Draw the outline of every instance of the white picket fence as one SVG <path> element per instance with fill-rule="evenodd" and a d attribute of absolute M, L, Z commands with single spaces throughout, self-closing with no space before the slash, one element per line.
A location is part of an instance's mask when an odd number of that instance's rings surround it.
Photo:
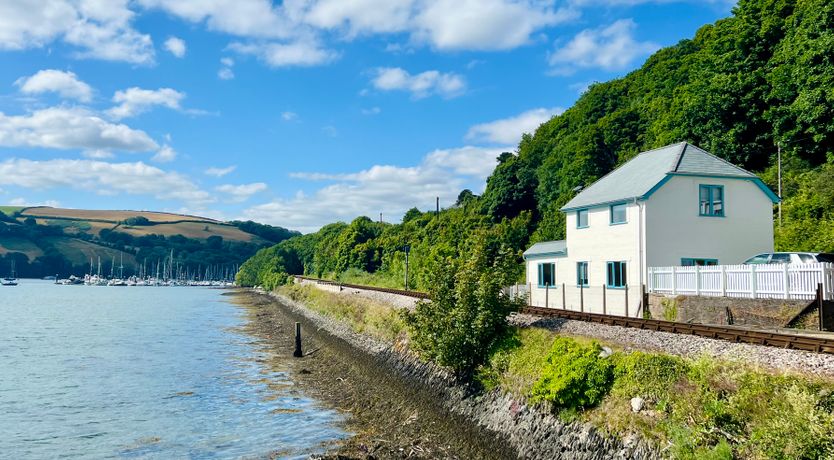
<path fill-rule="evenodd" d="M 648 292 L 662 294 L 781 299 L 796 299 L 809 300 L 815 298 L 819 283 L 823 285 L 823 299 L 828 300 L 834 299 L 834 263 L 814 263 L 808 264 L 727 265 L 709 266 L 665 267 L 649 267 Z"/>

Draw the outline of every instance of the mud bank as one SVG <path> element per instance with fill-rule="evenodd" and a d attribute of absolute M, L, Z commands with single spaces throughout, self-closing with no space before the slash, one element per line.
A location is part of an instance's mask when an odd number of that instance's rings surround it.
<path fill-rule="evenodd" d="M 526 405 L 498 392 L 474 395 L 467 386 L 458 384 L 445 372 L 393 347 L 352 331 L 346 325 L 322 316 L 283 296 L 250 292 L 236 294 L 249 303 L 256 333 L 275 342 L 277 353 L 288 354 L 292 352 L 291 326 L 294 321 L 302 321 L 307 356 L 292 365 L 306 391 L 350 415 L 347 428 L 358 434 L 333 452 L 332 457 L 346 456 L 350 458 L 551 458 L 574 459 L 648 459 L 661 458 L 658 453 L 638 438 L 621 439 L 603 434 L 589 425 L 576 423 L 566 424 L 549 413 Z"/>

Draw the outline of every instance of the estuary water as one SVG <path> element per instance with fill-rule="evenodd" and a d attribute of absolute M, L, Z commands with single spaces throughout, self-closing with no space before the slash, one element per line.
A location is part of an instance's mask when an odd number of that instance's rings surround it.
<path fill-rule="evenodd" d="M 44 281 L 21 280 L 19 287 L 0 287 L 0 458 L 305 458 L 348 436 L 341 428 L 341 415 L 304 396 L 284 370 L 266 364 L 271 353 L 264 343 L 242 331 L 246 313 L 226 300 L 222 290 L 187 287 L 123 287 L 61 286 Z"/>

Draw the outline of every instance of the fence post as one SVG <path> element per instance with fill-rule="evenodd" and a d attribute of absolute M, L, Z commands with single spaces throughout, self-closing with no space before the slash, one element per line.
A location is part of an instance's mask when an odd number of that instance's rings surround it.
<path fill-rule="evenodd" d="M 604 283 L 602 286 L 602 312 L 604 316 L 606 313 L 606 286 Z"/>
<path fill-rule="evenodd" d="M 823 284 L 818 282 L 817 291 L 817 295 L 816 293 L 818 307 L 819 325 L 819 330 L 822 331 L 824 330 L 824 302 L 823 298 L 824 294 L 823 289 Z"/>
<path fill-rule="evenodd" d="M 721 294 L 722 298 L 727 296 L 727 280 L 726 267 L 723 265 L 721 265 L 721 281 L 720 279 Z"/>
<path fill-rule="evenodd" d="M 757 284 L 756 265 L 750 265 L 750 282 L 751 294 L 751 298 L 756 299 L 757 297 Z"/>
<path fill-rule="evenodd" d="M 648 271 L 648 286 L 650 291 L 652 290 L 653 286 L 654 268 L 649 266 Z"/>
<path fill-rule="evenodd" d="M 566 308 L 566 298 L 565 287 L 566 285 L 563 281 L 562 288 L 562 309 L 565 310 Z"/>
<path fill-rule="evenodd" d="M 545 285 L 545 308 L 548 308 L 549 306 L 549 283 Z"/>
<path fill-rule="evenodd" d="M 628 284 L 625 284 L 624 289 L 625 287 L 625 315 L 626 317 L 630 317 L 629 312 L 629 308 L 628 289 Z"/>
<path fill-rule="evenodd" d="M 676 269 L 673 265 L 671 268 L 672 276 L 672 293 L 673 295 L 677 295 L 677 286 L 676 273 Z"/>
<path fill-rule="evenodd" d="M 789 273 L 789 264 L 783 264 L 783 281 L 784 295 L 784 299 L 790 299 Z"/>
<path fill-rule="evenodd" d="M 584 312 L 584 285 L 582 284 L 580 284 L 580 312 Z"/>
<path fill-rule="evenodd" d="M 701 294 L 701 282 L 700 267 L 697 265 L 695 265 L 695 286 L 696 296 L 700 296 Z"/>
<path fill-rule="evenodd" d="M 532 283 L 528 283 L 528 306 L 532 306 L 532 299 L 533 295 L 532 288 Z"/>

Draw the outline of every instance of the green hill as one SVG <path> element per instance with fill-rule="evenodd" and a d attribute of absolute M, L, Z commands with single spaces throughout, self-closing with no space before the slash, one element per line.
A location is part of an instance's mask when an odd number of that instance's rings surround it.
<path fill-rule="evenodd" d="M 834 251 L 834 3 L 827 0 L 740 0 L 732 16 L 702 27 L 693 37 L 656 52 L 638 69 L 620 79 L 592 85 L 569 110 L 541 125 L 534 134 L 522 136 L 516 153 L 502 153 L 481 197 L 465 189 L 454 206 L 437 214 L 411 209 L 399 225 L 381 224 L 362 216 L 349 224 L 333 223 L 315 233 L 290 239 L 260 253 L 243 266 L 239 275 L 243 283 L 260 283 L 273 272 L 303 273 L 395 286 L 402 286 L 406 243 L 410 246 L 411 287 L 427 290 L 431 272 L 446 257 L 457 257 L 476 240 L 488 240 L 495 248 L 506 247 L 518 254 L 531 242 L 564 238 L 564 215 L 557 210 L 572 197 L 577 187 L 589 184 L 641 151 L 681 141 L 689 141 L 760 175 L 773 190 L 777 190 L 775 161 L 778 143 L 782 146 L 784 169 L 783 224 L 776 228 L 776 246 L 783 250 Z"/>
<path fill-rule="evenodd" d="M 203 217 L 150 211 L 65 209 L 46 207 L 24 207 L 0 206 L 0 274 L 4 275 L 14 261 L 19 277 L 39 277 L 58 274 L 63 277 L 72 274 L 80 275 L 89 271 L 90 259 L 96 263 L 101 259 L 104 273 L 110 273 L 110 265 L 124 263 L 126 276 L 139 272 L 141 266 L 152 266 L 174 253 L 174 261 L 186 270 L 203 270 L 207 266 L 231 270 L 260 249 L 299 234 L 285 229 L 249 222 L 223 222 Z"/>

